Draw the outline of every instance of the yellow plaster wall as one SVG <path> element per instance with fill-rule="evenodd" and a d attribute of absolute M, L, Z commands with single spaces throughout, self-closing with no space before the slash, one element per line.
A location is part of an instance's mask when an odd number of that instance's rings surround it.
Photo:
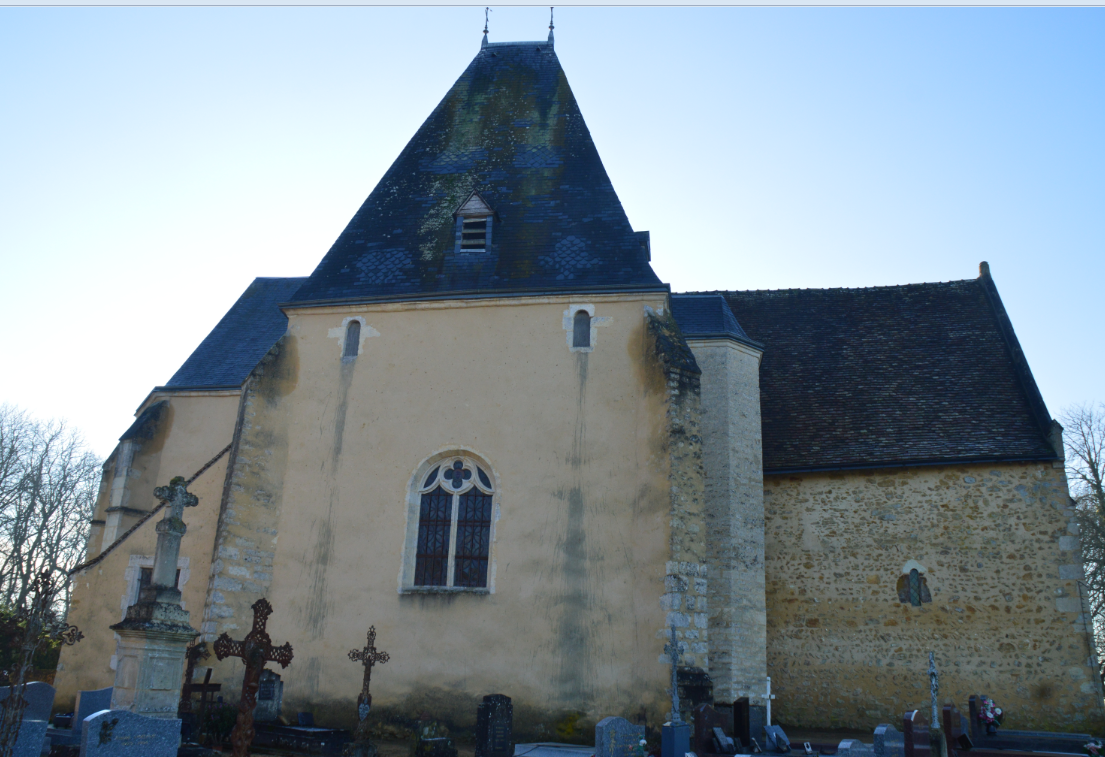
<path fill-rule="evenodd" d="M 1100 682 L 1096 679 L 1076 582 L 1081 571 L 1078 538 L 1063 471 L 1048 464 L 992 464 L 767 477 L 765 485 L 768 669 L 777 698 L 773 715 L 783 724 L 871 727 L 881 722 L 899 724 L 902 712 L 929 703 L 928 652 L 934 650 L 941 676 L 941 698 L 966 712 L 969 694 L 991 695 L 1007 713 L 1006 728 L 1045 728 L 1097 732 L 1104 724 Z M 895 584 L 909 559 L 923 565 L 933 601 L 918 607 L 899 603 Z"/>
<path fill-rule="evenodd" d="M 73 599 L 68 622 L 76 624 L 86 636 L 78 645 L 63 648 L 55 684 L 58 690 L 54 709 L 71 707 L 77 691 L 113 686 L 115 672 L 110 666 L 115 650 L 115 633 L 108 627 L 120 621 L 125 614 L 124 597 L 129 592 L 125 576 L 132 554 L 153 557 L 156 538 L 155 526 L 163 513 L 158 513 L 98 564 L 74 576 Z M 135 458 L 135 468 L 144 472 L 129 483 L 131 506 L 150 510 L 158 504 L 151 491 L 177 475 L 190 477 L 232 440 L 239 398 L 235 396 L 169 396 L 170 410 L 163 418 L 152 441 L 144 445 Z M 189 487 L 200 498 L 198 506 L 186 510 L 184 516 L 188 529 L 182 540 L 180 555 L 188 559 L 187 581 L 182 570 L 183 605 L 190 613 L 191 626 L 199 629 L 208 588 L 212 548 L 228 458 L 224 456 Z M 99 554 L 99 548 L 90 550 L 90 558 Z"/>
<path fill-rule="evenodd" d="M 296 658 L 284 674 L 285 711 L 310 707 L 321 722 L 351 722 L 363 670 L 347 658 L 347 651 L 362 646 L 369 625 L 376 625 L 379 646 L 392 656 L 373 676 L 374 708 L 415 717 L 424 710 L 462 725 L 472 725 L 479 696 L 501 692 L 514 698 L 518 729 L 551 727 L 546 714 L 578 708 L 587 720 L 614 714 L 636 717 L 643 705 L 654 722 L 665 712 L 668 669 L 661 661 L 667 617 L 660 603 L 671 549 L 667 385 L 646 326 L 644 306 L 664 307 L 663 296 L 620 295 L 571 300 L 595 305 L 594 351 L 569 352 L 564 320 L 568 297 L 367 306 L 289 311 L 289 333 L 256 371 L 246 395 L 241 440 L 215 568 L 207 632 L 241 637 L 251 626 L 250 604 L 263 592 L 275 605 L 268 629 L 275 643 L 292 642 Z M 500 513 L 493 548 L 494 593 L 482 595 L 403 594 L 398 591 L 409 487 L 414 471 L 430 454 L 467 449 L 490 463 L 498 480 Z M 343 325 L 351 316 L 364 318 L 362 354 L 350 363 L 341 361 Z M 220 662 L 215 678 L 240 687 L 242 664 Z"/>

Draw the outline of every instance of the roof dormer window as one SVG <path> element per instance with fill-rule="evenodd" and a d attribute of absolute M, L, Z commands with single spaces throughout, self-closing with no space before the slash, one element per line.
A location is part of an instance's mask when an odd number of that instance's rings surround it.
<path fill-rule="evenodd" d="M 463 253 L 477 253 L 487 251 L 491 243 L 494 217 L 494 212 L 478 193 L 473 191 L 456 212 L 456 251 Z"/>

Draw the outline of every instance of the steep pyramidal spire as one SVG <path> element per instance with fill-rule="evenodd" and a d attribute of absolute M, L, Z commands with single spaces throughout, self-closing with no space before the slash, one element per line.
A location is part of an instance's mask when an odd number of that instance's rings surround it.
<path fill-rule="evenodd" d="M 647 249 L 632 229 L 605 170 L 551 43 L 543 42 L 486 43 L 392 165 L 294 299 L 297 303 L 513 293 L 657 289 L 664 287 L 649 266 Z M 482 204 L 478 213 L 467 202 L 476 192 Z"/>

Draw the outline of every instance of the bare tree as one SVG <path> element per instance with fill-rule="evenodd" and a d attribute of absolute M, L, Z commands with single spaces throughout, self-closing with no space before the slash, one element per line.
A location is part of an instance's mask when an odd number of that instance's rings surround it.
<path fill-rule="evenodd" d="M 44 570 L 64 572 L 78 563 L 83 555 L 99 483 L 102 462 L 88 448 L 80 435 L 59 421 L 41 422 L 30 417 L 26 412 L 6 404 L 0 406 L 0 606 L 23 607 L 36 577 Z M 67 581 L 58 597 L 63 614 L 68 605 L 69 589 Z"/>
<path fill-rule="evenodd" d="M 1074 406 L 1066 409 L 1062 416 L 1068 480 L 1072 497 L 1075 501 L 1081 536 L 1085 577 L 1082 587 L 1089 604 L 1097 657 L 1100 663 L 1105 660 L 1105 404 Z M 1100 672 L 1105 679 L 1105 669 Z"/>

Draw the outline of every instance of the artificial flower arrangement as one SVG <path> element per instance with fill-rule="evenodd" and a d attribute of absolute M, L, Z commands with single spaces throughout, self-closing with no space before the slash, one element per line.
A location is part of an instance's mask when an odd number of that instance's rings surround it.
<path fill-rule="evenodd" d="M 1004 719 L 1004 714 L 1001 708 L 997 707 L 993 700 L 985 696 L 980 699 L 980 705 L 978 713 L 978 719 L 986 724 L 988 734 L 992 734 L 996 732 L 996 728 L 1001 725 Z"/>
<path fill-rule="evenodd" d="M 1103 749 L 1102 741 L 1096 740 L 1085 744 L 1083 748 L 1086 754 L 1090 757 L 1101 757 Z"/>

